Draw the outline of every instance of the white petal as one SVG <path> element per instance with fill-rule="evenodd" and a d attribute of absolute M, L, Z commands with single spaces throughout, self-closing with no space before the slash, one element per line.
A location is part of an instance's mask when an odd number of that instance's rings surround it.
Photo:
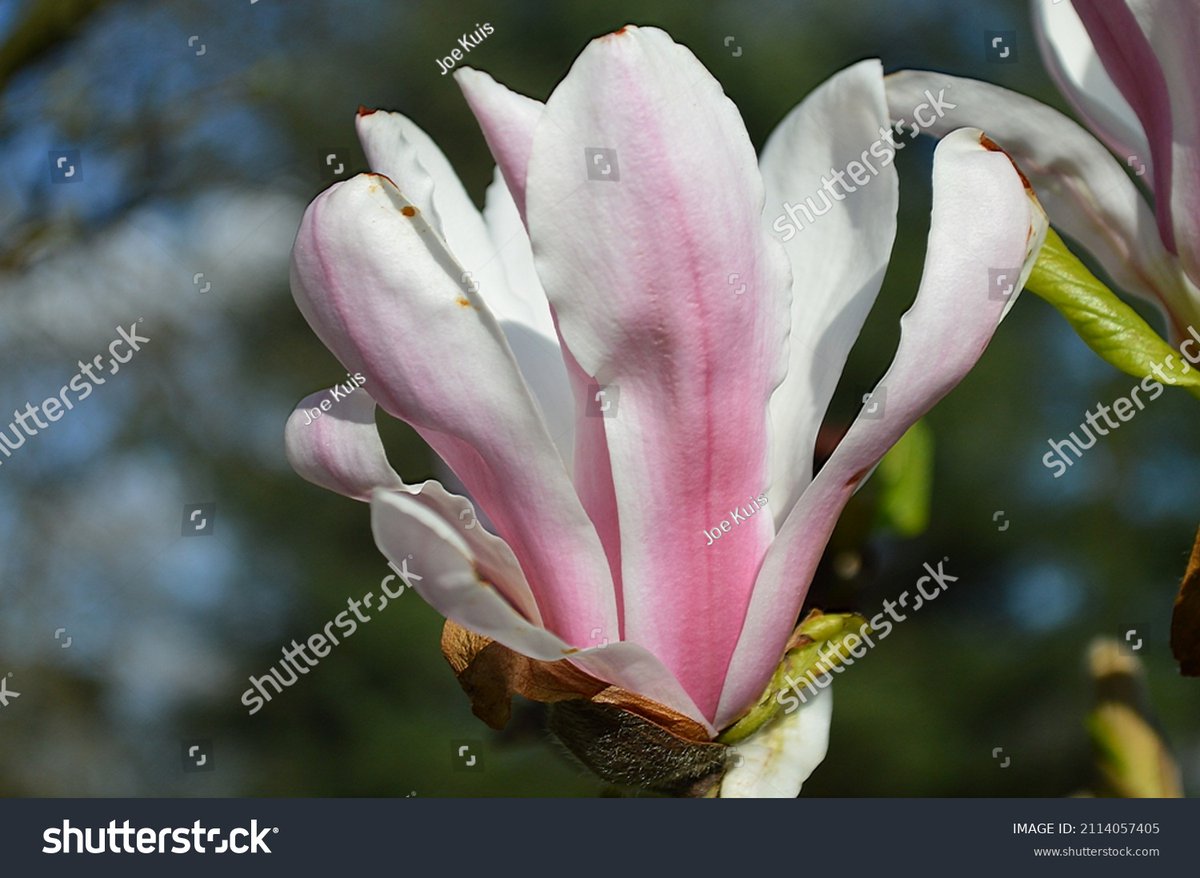
<path fill-rule="evenodd" d="M 914 107 L 927 102 L 930 94 L 953 105 L 925 131 L 939 137 L 965 125 L 981 128 L 1011 155 L 1031 182 L 1053 224 L 1094 256 L 1119 288 L 1160 304 L 1173 326 L 1183 327 L 1194 306 L 1177 257 L 1167 251 L 1159 235 L 1153 211 L 1124 168 L 1093 135 L 1057 111 L 1023 95 L 987 83 L 927 71 L 902 71 L 885 78 L 891 116 L 912 121 Z"/>
<path fill-rule="evenodd" d="M 810 480 L 816 436 L 847 358 L 880 289 L 895 237 L 898 188 L 893 149 L 879 134 L 890 126 L 880 61 L 868 60 L 842 71 L 818 87 L 781 122 L 767 142 L 760 161 L 766 192 L 765 220 L 787 249 L 793 274 L 788 376 L 770 399 L 771 485 L 767 496 L 777 524 L 782 522 Z M 824 184 L 849 167 L 861 184 L 842 176 L 842 186 Z"/>
<path fill-rule="evenodd" d="M 493 245 L 504 272 L 507 295 L 502 299 L 494 295 L 486 300 L 503 329 L 523 374 L 540 406 L 543 417 L 568 470 L 572 470 L 575 416 L 575 405 L 557 333 L 546 296 L 536 272 L 529 238 L 515 204 L 501 174 L 498 170 L 487 194 L 484 216 Z"/>
<path fill-rule="evenodd" d="M 420 211 L 432 227 L 445 239 L 443 223 L 434 201 L 434 190 L 439 181 L 445 183 L 448 191 L 451 187 L 450 180 L 458 183 L 457 177 L 445 158 L 425 132 L 402 114 L 360 107 L 355 120 L 357 134 L 371 171 L 388 177 Z"/>
<path fill-rule="evenodd" d="M 956 385 L 977 362 L 1031 270 L 1047 228 L 1044 213 L 1026 189 L 1012 162 L 976 129 L 961 129 L 944 138 L 934 153 L 932 217 L 921 283 L 915 302 L 901 320 L 901 339 L 893 361 L 874 393 L 874 400 L 859 416 L 792 510 L 764 559 L 726 681 L 715 723 L 720 727 L 735 719 L 763 690 L 779 662 L 824 549 L 846 503 L 874 466 L 911 426 Z"/>
<path fill-rule="evenodd" d="M 456 529 L 476 559 L 480 570 L 527 619 L 540 624 L 541 616 L 529 585 L 511 549 L 503 540 L 489 532 L 477 519 L 474 507 L 467 498 L 450 493 L 438 482 L 430 480 L 418 485 L 406 485 L 388 462 L 375 422 L 375 401 L 360 387 L 310 422 L 306 414 L 330 398 L 328 392 L 314 394 L 303 401 L 289 419 L 285 431 L 286 450 L 289 461 L 299 474 L 313 483 L 358 500 L 370 502 L 375 489 L 404 492 Z"/>
<path fill-rule="evenodd" d="M 734 763 L 723 778 L 720 789 L 720 798 L 795 798 L 800 792 L 803 784 L 825 757 L 828 747 L 832 710 L 832 690 L 827 688 L 802 703 L 792 713 L 784 713 L 746 740 L 734 747 Z"/>
<path fill-rule="evenodd" d="M 383 111 L 361 111 L 356 118 L 360 138 L 372 171 L 390 178 L 440 235 L 461 268 L 464 284 L 473 288 L 499 319 L 503 319 L 494 302 L 503 306 L 513 298 L 507 287 L 503 265 L 481 214 L 443 153 L 426 133 L 402 114 Z"/>

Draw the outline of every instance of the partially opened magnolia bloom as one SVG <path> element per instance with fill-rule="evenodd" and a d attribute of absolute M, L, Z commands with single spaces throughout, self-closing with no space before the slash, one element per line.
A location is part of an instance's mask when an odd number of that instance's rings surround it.
<path fill-rule="evenodd" d="M 1196 55 L 1200 34 L 1200 4 L 1192 0 L 1032 0 L 1042 56 L 1061 89 L 1092 133 L 1057 111 L 1023 95 L 986 83 L 926 71 L 904 71 L 888 78 L 888 98 L 897 116 L 926 88 L 945 89 L 957 107 L 931 126 L 930 133 L 945 134 L 962 125 L 981 125 L 1008 151 L 1031 181 L 1052 222 L 1091 253 L 1120 288 L 1153 301 L 1164 312 L 1174 339 L 1186 338 L 1189 325 L 1200 331 L 1200 67 Z M 1153 192 L 1152 207 L 1134 180 L 1139 177 Z"/>
<path fill-rule="evenodd" d="M 309 206 L 295 244 L 291 281 L 295 299 L 312 328 L 349 371 L 363 373 L 367 384 L 314 420 L 299 407 L 286 427 L 289 459 L 306 479 L 371 504 L 374 537 L 386 557 L 420 575 L 413 588 L 449 620 L 442 645 L 481 717 L 502 724 L 513 692 L 571 707 L 556 729 L 570 748 L 606 777 L 678 792 L 793 796 L 825 753 L 831 705 L 829 692 L 767 722 L 731 759 L 715 738 L 759 701 L 786 652 L 817 563 L 845 503 L 888 449 L 976 363 L 1013 298 L 990 296 L 990 271 L 1027 273 L 1045 230 L 1044 217 L 1008 158 L 977 130 L 958 131 L 940 143 L 934 159 L 932 223 L 921 286 L 891 367 L 828 463 L 813 477 L 814 439 L 849 351 L 878 291 L 894 238 L 898 183 L 888 150 L 860 191 L 824 199 L 831 208 L 784 244 L 769 229 L 784 205 L 822 190 L 822 175 L 863 157 L 888 123 L 881 66 L 865 61 L 833 77 L 784 119 L 758 161 L 738 112 L 697 58 L 658 29 L 628 27 L 590 42 L 545 104 L 516 94 L 475 70 L 455 74 L 500 169 L 481 215 L 432 141 L 401 115 L 361 110 L 356 124 L 373 172 L 333 185 Z M 434 481 L 405 486 L 388 464 L 374 422 L 375 404 L 411 425 L 458 477 L 481 512 Z M 589 750 L 588 737 L 598 745 L 619 739 L 649 742 L 644 752 Z"/>

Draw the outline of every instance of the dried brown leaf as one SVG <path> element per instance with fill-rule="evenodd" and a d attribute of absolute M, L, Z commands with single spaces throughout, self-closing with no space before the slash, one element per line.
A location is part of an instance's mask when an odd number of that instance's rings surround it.
<path fill-rule="evenodd" d="M 694 720 L 648 698 L 602 681 L 581 670 L 566 660 L 549 662 L 532 659 L 448 620 L 443 630 L 442 650 L 464 690 L 471 700 L 473 712 L 492 728 L 501 729 L 506 725 L 511 714 L 511 697 L 517 694 L 534 701 L 552 703 L 573 699 L 582 699 L 613 706 L 646 720 L 681 740 L 696 743 L 707 743 L 711 740 L 706 729 Z"/>
<path fill-rule="evenodd" d="M 1173 610 L 1170 641 L 1173 654 L 1180 665 L 1181 673 L 1186 676 L 1200 676 L 1200 531 L 1198 531 L 1187 568 Z"/>

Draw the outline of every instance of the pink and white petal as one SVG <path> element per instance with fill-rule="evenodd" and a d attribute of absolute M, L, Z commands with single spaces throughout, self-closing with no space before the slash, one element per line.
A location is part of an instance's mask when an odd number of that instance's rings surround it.
<path fill-rule="evenodd" d="M 335 185 L 317 198 L 305 213 L 292 255 L 292 289 L 299 308 L 319 337 L 349 370 L 364 373 L 377 401 L 384 409 L 412 425 L 454 471 L 512 549 L 532 586 L 547 626 L 572 644 L 585 643 L 593 627 L 616 631 L 615 598 L 602 547 L 556 451 L 499 326 L 475 291 L 462 282 L 462 270 L 434 230 L 386 177 L 363 175 Z"/>
<path fill-rule="evenodd" d="M 431 207 L 439 222 L 431 222 L 443 237 L 450 251 L 467 272 L 463 282 L 472 284 L 500 324 L 524 376 L 533 391 L 569 470 L 573 445 L 571 396 L 549 307 L 534 270 L 528 237 L 518 211 L 499 173 L 488 191 L 486 208 L 481 216 L 444 154 L 421 129 L 401 114 L 379 111 L 360 111 L 356 122 L 373 171 L 388 177 L 406 194 L 409 180 L 418 192 L 427 193 L 426 202 L 412 201 L 424 214 Z"/>
<path fill-rule="evenodd" d="M 408 495 L 378 491 L 372 499 L 372 528 L 378 547 L 396 566 L 407 560 L 413 587 L 432 607 L 453 621 L 534 659 L 552 661 L 567 659 L 598 678 L 651 698 L 712 728 L 667 669 L 647 651 L 631 643 L 606 642 L 613 629 L 598 628 L 591 633 L 592 646 L 578 651 L 556 635 L 522 617 L 480 574 L 476 558 L 458 530 Z"/>
<path fill-rule="evenodd" d="M 964 376 L 977 361 L 1028 275 L 1047 229 L 1045 216 L 1005 154 L 988 148 L 978 129 L 962 129 L 945 137 L 934 152 L 932 217 L 922 281 L 914 304 L 901 320 L 901 338 L 894 360 L 873 394 L 875 409 L 864 409 L 794 508 L 765 557 L 714 724 L 720 727 L 735 719 L 763 691 L 780 660 L 823 551 L 846 502 L 890 447 Z M 995 293 L 1001 274 L 1016 282 L 1008 297 Z"/>
<path fill-rule="evenodd" d="M 411 188 L 421 196 L 409 200 L 441 236 L 464 272 L 463 282 L 473 286 L 498 319 L 503 321 L 512 296 L 508 289 L 503 265 L 484 219 L 448 160 L 431 138 L 413 122 L 399 113 L 360 110 L 356 120 L 359 136 L 372 171 L 390 179 L 407 197 Z"/>
<path fill-rule="evenodd" d="M 541 102 L 515 92 L 498 83 L 489 74 L 470 68 L 461 68 L 453 75 L 483 132 L 486 142 L 504 177 L 520 214 L 524 217 L 525 205 L 526 171 L 533 143 L 533 133 L 544 108 Z"/>
<path fill-rule="evenodd" d="M 1101 3 L 1074 3 L 1110 76 L 1136 112 L 1147 135 L 1155 168 L 1155 203 L 1160 231 L 1169 250 L 1178 254 L 1191 280 L 1200 285 L 1200 56 L 1196 55 L 1200 39 L 1200 6 L 1193 0 L 1113 0 Z"/>
<path fill-rule="evenodd" d="M 361 386 L 333 403 L 326 412 L 321 410 L 321 404 L 331 402 L 330 391 L 322 391 L 304 398 L 289 417 L 285 427 L 285 454 L 293 469 L 311 483 L 354 499 L 369 503 L 374 488 L 400 489 L 404 483 L 389 463 L 375 423 L 376 402 Z"/>
<path fill-rule="evenodd" d="M 984 130 L 1011 155 L 1029 179 L 1054 225 L 1094 256 L 1118 287 L 1159 304 L 1176 330 L 1184 329 L 1195 308 L 1178 260 L 1167 251 L 1156 229 L 1153 211 L 1124 168 L 1095 137 L 1057 111 L 1023 95 L 986 83 L 928 71 L 901 71 L 884 79 L 893 118 L 913 119 L 913 108 L 927 101 L 930 94 L 948 99 L 945 112 L 925 132 L 940 136 L 967 124 Z"/>
<path fill-rule="evenodd" d="M 619 642 L 594 647 L 571 655 L 569 660 L 586 672 L 597 678 L 645 696 L 699 722 L 715 738 L 716 729 L 672 673 L 653 653 L 638 644 L 630 642 Z"/>
<path fill-rule="evenodd" d="M 488 531 L 477 519 L 474 506 L 468 498 L 452 493 L 436 480 L 428 480 L 418 485 L 405 485 L 402 490 L 426 508 L 438 515 L 442 521 L 454 528 L 468 547 L 479 573 L 500 592 L 510 605 L 518 611 L 523 618 L 536 625 L 543 625 L 542 617 L 532 590 L 511 548 L 504 540 Z"/>
<path fill-rule="evenodd" d="M 306 397 L 289 418 L 285 431 L 286 454 L 294 469 L 308 481 L 355 499 L 370 502 L 375 489 L 405 492 L 459 530 L 485 576 L 525 618 L 540 625 L 541 617 L 531 590 L 511 550 L 503 540 L 490 533 L 478 523 L 473 505 L 467 498 L 450 493 L 438 482 L 430 480 L 418 485 L 407 485 L 389 464 L 375 422 L 375 402 L 364 389 L 360 388 L 346 395 L 315 419 L 306 418 L 305 412 L 319 410 L 320 402 L 330 400 L 328 391 Z"/>
<path fill-rule="evenodd" d="M 536 131 L 527 178 L 526 218 L 536 263 L 566 346 L 585 374 L 618 393 L 604 421 L 619 518 L 625 637 L 659 655 L 705 712 L 712 714 L 759 563 L 774 531 L 770 515 L 749 516 L 709 549 L 704 534 L 767 487 L 766 405 L 786 370 L 790 276 L 785 253 L 762 225 L 763 188 L 753 149 L 736 108 L 693 54 L 659 29 L 628 27 L 590 42 L 548 101 Z M 588 179 L 592 167 L 609 169 L 605 177 Z"/>
<path fill-rule="evenodd" d="M 720 787 L 720 798 L 795 798 L 800 792 L 803 784 L 825 757 L 828 747 L 833 698 L 831 689 L 823 689 L 792 712 L 784 714 L 735 747 L 735 763 L 725 774 Z"/>
<path fill-rule="evenodd" d="M 557 425 L 553 416 L 547 414 L 547 422 L 575 480 L 585 507 L 596 525 L 608 556 L 618 598 L 618 614 L 622 614 L 619 560 L 620 556 L 619 537 L 606 441 L 602 424 L 582 419 L 594 403 L 595 381 L 580 369 L 568 351 L 561 351 L 561 337 L 555 324 L 555 333 L 567 371 L 569 392 L 574 401 L 573 421 L 570 431 Z M 470 68 L 461 68 L 455 77 L 480 125 L 509 191 L 521 222 L 525 223 L 525 195 L 527 168 L 533 145 L 534 130 L 544 111 L 542 103 L 514 92 L 499 84 L 487 74 Z M 509 278 L 510 286 L 521 286 L 513 275 L 526 269 L 514 266 Z M 572 452 L 563 451 L 565 438 L 574 433 Z M 519 254 L 507 254 L 524 263 L 524 251 Z M 557 403 L 544 404 L 544 409 L 557 408 Z M 556 397 L 558 385 L 556 377 L 553 382 Z M 532 254 L 529 250 L 530 264 L 532 269 Z"/>
<path fill-rule="evenodd" d="M 606 431 L 606 418 L 602 417 L 605 404 L 611 405 L 611 388 L 602 388 L 581 368 L 568 349 L 562 350 L 574 404 L 574 464 L 572 477 L 578 494 L 601 540 L 612 577 L 616 596 L 619 630 L 625 639 L 625 607 L 621 560 L 621 530 Z"/>
<path fill-rule="evenodd" d="M 1033 15 L 1038 46 L 1044 62 L 1055 81 L 1076 112 L 1116 155 L 1127 161 L 1134 156 L 1141 175 L 1149 185 L 1153 178 L 1150 148 L 1138 117 L 1108 75 L 1087 31 L 1071 3 L 1060 0 L 1033 0 Z"/>
<path fill-rule="evenodd" d="M 572 469 L 575 416 L 575 406 L 559 341 L 547 298 L 535 270 L 528 234 L 502 176 L 498 171 L 487 193 L 484 216 L 493 245 L 504 274 L 507 296 L 500 302 L 494 296 L 487 299 L 489 307 L 503 329 L 523 374 L 541 408 L 543 417 L 568 470 Z"/>
<path fill-rule="evenodd" d="M 893 149 L 878 133 L 890 126 L 881 62 L 873 59 L 859 63 L 831 77 L 788 114 L 768 139 L 760 160 L 766 191 L 766 220 L 785 245 L 793 272 L 788 374 L 770 400 L 770 486 L 767 495 L 777 525 L 782 523 L 811 477 L 816 436 L 851 349 L 879 292 L 895 238 L 899 188 Z M 843 192 L 823 190 L 832 170 L 852 168 L 861 184 L 844 181 Z M 827 204 L 824 214 L 813 211 L 811 222 L 794 208 L 810 203 L 817 209 Z"/>

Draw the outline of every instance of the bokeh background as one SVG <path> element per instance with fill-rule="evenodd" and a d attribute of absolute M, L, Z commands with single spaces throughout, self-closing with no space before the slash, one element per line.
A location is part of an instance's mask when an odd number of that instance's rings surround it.
<path fill-rule="evenodd" d="M 539 705 L 520 704 L 507 731 L 496 735 L 476 720 L 438 649 L 441 619 L 412 593 L 398 600 L 253 717 L 239 701 L 250 675 L 264 675 L 291 638 L 305 639 L 390 572 L 369 535 L 367 508 L 302 482 L 282 458 L 282 424 L 299 398 L 344 379 L 344 371 L 307 329 L 287 290 L 287 255 L 304 205 L 333 180 L 365 169 L 352 124 L 358 104 L 401 110 L 433 135 L 479 202 L 493 165 L 456 85 L 434 63 L 483 21 L 495 31 L 468 59 L 515 89 L 544 100 L 588 39 L 630 22 L 663 26 L 700 56 L 739 107 L 756 146 L 795 103 L 830 74 L 864 57 L 880 57 L 888 70 L 922 66 L 993 80 L 1065 109 L 1038 58 L 1025 2 L 527 2 L 318 2 L 314 0 L 5 0 L 0 18 L 0 412 L 48 397 L 133 320 L 152 342 L 78 407 L 0 464 L 0 672 L 21 696 L 0 712 L 0 793 L 7 795 L 594 795 L 609 792 L 546 737 Z M 931 521 L 923 535 L 906 539 L 869 528 L 871 491 L 857 498 L 809 602 L 871 615 L 919 577 L 922 562 L 945 558 L 959 582 L 838 679 L 830 755 L 805 788 L 810 795 L 1069 795 L 1093 784 L 1093 757 L 1082 722 L 1094 697 L 1083 659 L 1091 637 L 1139 629 L 1150 692 L 1191 791 L 1200 788 L 1198 683 L 1178 676 L 1166 645 L 1170 609 L 1200 512 L 1197 401 L 1171 389 L 1056 480 L 1041 463 L 1048 439 L 1065 437 L 1095 404 L 1126 394 L 1135 381 L 1097 360 L 1050 307 L 1027 294 L 1012 312 L 979 367 L 928 419 L 936 440 Z M 901 153 L 902 219 L 887 282 L 844 376 L 829 419 L 835 431 L 887 366 L 918 281 L 928 223 L 930 142 Z M 437 473 L 429 454 L 403 425 L 382 425 L 392 462 L 408 481 Z M 194 502 L 216 505 L 211 536 L 181 537 L 183 509 Z M 985 32 L 1013 31 L 1015 59 L 986 61 Z M 53 155 L 78 150 L 76 179 L 53 182 Z M 212 771 L 185 771 L 181 750 L 203 741 Z M 479 756 L 470 769 L 454 758 L 464 742 Z"/>

